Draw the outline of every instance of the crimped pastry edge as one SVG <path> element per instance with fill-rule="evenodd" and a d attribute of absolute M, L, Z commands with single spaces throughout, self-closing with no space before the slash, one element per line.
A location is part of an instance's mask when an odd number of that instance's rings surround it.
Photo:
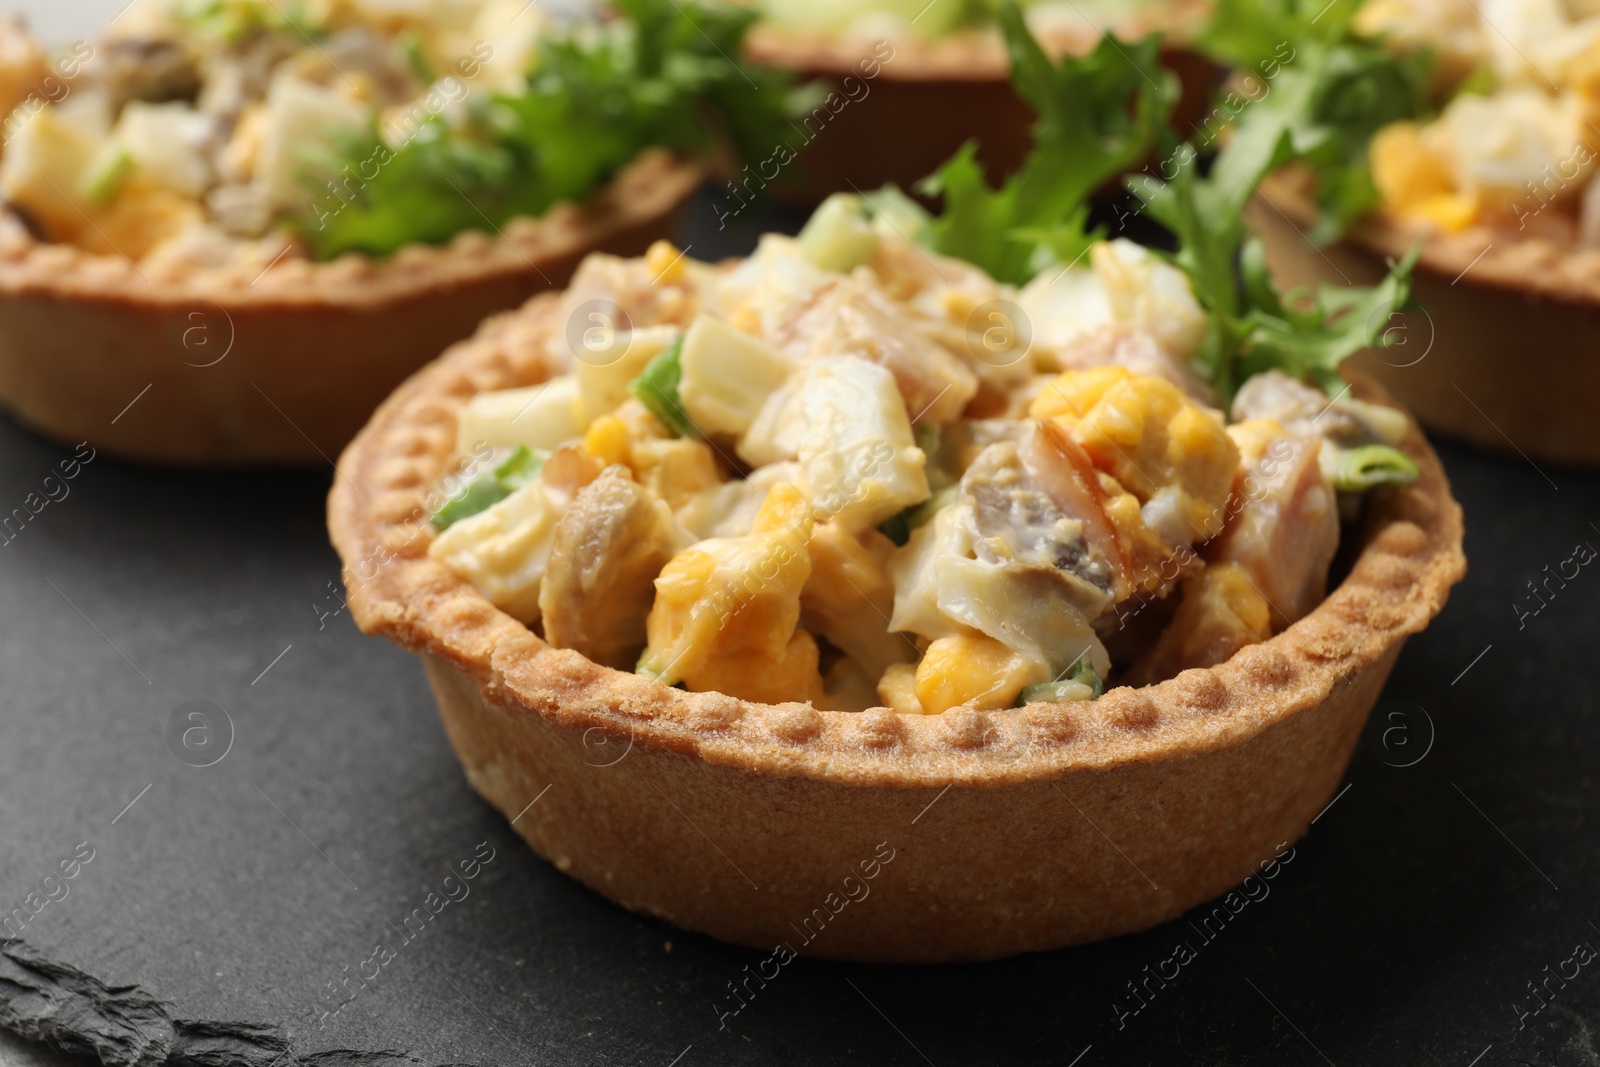
<path fill-rule="evenodd" d="M 551 721 L 659 750 L 694 756 L 712 765 L 861 786 L 919 788 L 955 784 L 990 787 L 1045 780 L 1072 770 L 1102 769 L 1210 752 L 1243 744 L 1277 723 L 1323 703 L 1340 687 L 1391 658 L 1404 638 L 1425 628 L 1465 572 L 1461 515 L 1437 457 L 1414 423 L 1402 446 L 1422 471 L 1417 483 L 1380 494 L 1371 502 L 1363 547 L 1349 575 L 1316 610 L 1281 634 L 1211 669 L 1186 671 L 1168 682 L 1138 690 L 1119 688 L 1090 703 L 987 712 L 957 709 L 935 716 L 899 716 L 882 708 L 858 714 L 818 711 L 805 704 L 760 705 L 715 693 L 685 693 L 639 676 L 599 667 L 572 651 L 553 649 L 428 555 L 425 496 L 443 474 L 454 447 L 456 413 L 475 392 L 530 384 L 544 377 L 543 340 L 557 326 L 557 296 L 544 293 L 518 311 L 496 317 L 398 389 L 344 453 L 329 501 L 329 527 L 343 563 L 352 615 L 362 629 L 449 664 L 473 680 L 488 701 L 518 705 Z M 1357 376 L 1357 395 L 1384 400 L 1379 387 Z"/>

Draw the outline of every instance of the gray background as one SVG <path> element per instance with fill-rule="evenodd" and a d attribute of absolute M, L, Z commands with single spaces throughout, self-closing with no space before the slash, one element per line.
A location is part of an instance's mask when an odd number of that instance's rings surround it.
<path fill-rule="evenodd" d="M 120 11 L 129 0 L 0 0 L 0 14 L 24 16 L 35 33 L 46 43 L 63 43 L 92 36 L 97 28 Z"/>

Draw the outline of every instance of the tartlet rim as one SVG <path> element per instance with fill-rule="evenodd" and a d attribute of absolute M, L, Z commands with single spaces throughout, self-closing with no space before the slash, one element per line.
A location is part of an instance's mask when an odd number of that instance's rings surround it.
<path fill-rule="evenodd" d="M 1534 296 L 1563 303 L 1582 305 L 1600 304 L 1600 249 L 1570 249 L 1544 237 L 1510 238 L 1504 229 L 1480 224 L 1452 234 L 1421 223 L 1406 223 L 1381 210 L 1357 219 L 1340 237 L 1383 259 L 1399 261 L 1415 248 L 1420 249 L 1416 267 L 1452 281 L 1516 296 Z M 1291 165 L 1266 176 L 1257 191 L 1259 198 L 1303 233 L 1320 217 L 1311 195 L 1312 176 L 1306 168 Z"/>

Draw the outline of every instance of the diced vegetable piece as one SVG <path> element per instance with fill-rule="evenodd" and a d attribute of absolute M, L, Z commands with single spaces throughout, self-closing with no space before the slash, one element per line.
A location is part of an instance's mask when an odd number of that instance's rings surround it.
<path fill-rule="evenodd" d="M 1100 674 L 1095 668 L 1089 657 L 1085 655 L 1079 659 L 1067 676 L 1067 680 L 1089 687 L 1096 698 L 1104 693 L 1104 682 Z"/>
<path fill-rule="evenodd" d="M 607 338 L 606 345 L 597 358 L 587 358 L 580 352 L 571 370 L 578 383 L 584 415 L 589 421 L 613 412 L 629 399 L 632 384 L 661 353 L 674 347 L 683 335 L 678 327 L 669 325 L 638 328 L 618 332 Z M 601 323 L 595 329 L 606 330 L 612 327 Z"/>
<path fill-rule="evenodd" d="M 491 472 L 474 479 L 436 511 L 431 520 L 434 526 L 442 531 L 461 521 L 484 511 L 503 500 L 519 489 L 537 479 L 547 453 L 533 451 L 520 444 L 514 452 Z"/>
<path fill-rule="evenodd" d="M 683 343 L 681 339 L 649 361 L 643 373 L 629 385 L 629 390 L 675 437 L 698 437 L 699 433 L 694 423 L 684 411 L 680 388 L 683 373 L 680 359 Z"/>
<path fill-rule="evenodd" d="M 111 142 L 103 146 L 88 165 L 80 178 L 79 191 L 83 197 L 98 207 L 103 207 L 110 203 L 120 192 L 125 182 L 137 169 L 135 161 L 119 143 Z"/>
<path fill-rule="evenodd" d="M 397 42 L 414 77 L 423 84 L 432 84 L 438 76 L 427 55 L 427 50 L 421 35 L 415 31 L 408 31 L 397 38 Z"/>
<path fill-rule="evenodd" d="M 1337 472 L 1333 480 L 1336 489 L 1346 492 L 1362 492 L 1381 485 L 1412 483 L 1420 474 L 1415 463 L 1398 449 L 1385 445 L 1369 445 L 1342 452 L 1339 456 Z"/>
<path fill-rule="evenodd" d="M 214 172 L 207 151 L 214 127 L 212 119 L 196 112 L 191 105 L 181 102 L 154 104 L 132 101 L 124 107 L 114 135 L 144 176 L 156 184 L 189 198 L 199 198 L 213 182 Z M 300 193 L 303 201 L 308 192 L 302 187 Z"/>
<path fill-rule="evenodd" d="M 0 192 L 8 203 L 24 211 L 41 226 L 52 239 L 66 239 L 85 226 L 83 210 L 94 206 L 79 200 L 80 180 L 97 152 L 96 142 L 80 129 L 62 119 L 54 107 L 45 107 L 24 122 L 6 145 L 0 165 Z"/>
<path fill-rule="evenodd" d="M 840 273 L 848 273 L 871 259 L 877 247 L 878 237 L 861 198 L 851 194 L 834 194 L 826 199 L 816 210 L 798 236 L 797 243 L 800 253 L 818 269 Z"/>
<path fill-rule="evenodd" d="M 796 362 L 759 339 L 734 328 L 719 318 L 703 315 L 693 322 L 683 339 L 679 357 L 682 374 L 679 388 L 683 409 L 704 432 L 740 436 L 747 432 L 769 396 L 795 371 Z"/>
<path fill-rule="evenodd" d="M 480 445 L 496 448 L 524 445 L 530 448 L 553 450 L 568 441 L 581 437 L 587 424 L 576 378 L 565 374 L 538 386 L 476 394 L 467 404 L 458 418 L 457 455 L 467 455 Z"/>
<path fill-rule="evenodd" d="M 440 507 L 431 518 L 432 524 L 441 531 L 447 529 L 459 521 L 481 513 L 504 499 L 510 492 L 491 476 L 484 476 L 471 481 L 457 494 Z"/>
<path fill-rule="evenodd" d="M 926 457 L 915 445 L 910 423 L 892 373 L 859 357 L 810 360 L 801 371 L 799 398 L 806 429 L 799 456 L 817 512 L 852 531 L 864 530 L 910 506 L 926 501 L 930 494 L 923 466 Z"/>
<path fill-rule="evenodd" d="M 480 513 L 456 521 L 435 538 L 428 553 L 470 580 L 489 600 L 519 620 L 531 625 L 540 618 L 539 595 L 561 509 L 540 481 L 529 483 Z"/>
<path fill-rule="evenodd" d="M 305 212 L 308 202 L 316 199 L 318 178 L 333 177 L 342 158 L 340 152 L 346 143 L 371 134 L 372 109 L 333 90 L 299 79 L 282 75 L 275 79 L 267 95 L 263 137 L 257 171 L 275 207 Z"/>
<path fill-rule="evenodd" d="M 930 213 L 895 185 L 888 185 L 863 198 L 880 238 L 892 234 L 910 242 L 917 242 L 931 220 Z"/>
<path fill-rule="evenodd" d="M 521 488 L 538 478 L 548 454 L 543 451 L 534 451 L 523 445 L 519 445 L 493 472 L 495 478 L 503 485 L 513 491 Z"/>

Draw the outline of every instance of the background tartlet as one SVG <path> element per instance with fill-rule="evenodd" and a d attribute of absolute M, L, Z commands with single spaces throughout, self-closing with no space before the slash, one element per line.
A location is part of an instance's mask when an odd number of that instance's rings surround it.
<path fill-rule="evenodd" d="M 385 260 L 352 253 L 322 264 L 296 258 L 273 264 L 149 274 L 123 259 L 36 241 L 14 224 L 0 233 L 0 406 L 40 432 L 130 459 L 186 465 L 313 464 L 334 456 L 394 386 L 492 313 L 566 281 L 584 255 L 597 250 L 634 254 L 674 230 L 680 209 L 704 177 L 699 165 L 658 152 L 644 155 L 588 206 L 562 205 L 543 218 L 512 221 L 501 237 L 468 231 L 442 247 L 414 245 Z"/>
<path fill-rule="evenodd" d="M 813 120 L 803 115 L 803 144 L 793 165 L 769 175 L 754 167 L 734 183 L 739 187 L 750 173 L 772 183 L 775 194 L 800 203 L 816 203 L 831 193 L 870 190 L 892 183 L 908 190 L 955 154 L 968 139 L 980 139 L 979 157 L 993 183 L 1016 171 L 1032 144 L 1030 125 L 1036 117 L 1012 87 L 1005 45 L 995 28 L 959 29 L 941 37 L 907 33 L 888 38 L 800 30 L 776 23 L 761 23 L 752 28 L 745 47 L 752 62 L 796 72 L 801 78 L 831 91 Z M 1194 49 L 1191 43 L 1210 12 L 1210 0 L 1178 0 L 1140 5 L 1104 27 L 1126 41 L 1163 33 L 1162 63 L 1178 77 L 1182 95 L 1173 116 L 1176 128 L 1186 131 L 1205 110 L 1221 69 Z M 1041 44 L 1053 56 L 1087 54 L 1100 40 L 1100 28 L 1080 12 L 1062 24 L 1035 29 Z"/>
<path fill-rule="evenodd" d="M 1600 370 L 1592 355 L 1600 345 L 1600 251 L 1576 253 L 1537 238 L 1509 241 L 1488 227 L 1443 235 L 1376 217 L 1357 222 L 1339 242 L 1320 248 L 1306 235 L 1319 217 L 1301 175 L 1291 171 L 1268 177 L 1249 216 L 1265 244 L 1266 258 L 1276 280 L 1286 290 L 1304 286 L 1370 284 L 1387 274 L 1389 264 L 1419 249 L 1412 285 L 1421 309 L 1395 315 L 1387 326 L 1403 341 L 1390 350 L 1360 354 L 1355 360 L 1432 430 L 1493 451 L 1574 465 L 1600 466 L 1600 426 L 1593 416 L 1600 397 Z"/>

